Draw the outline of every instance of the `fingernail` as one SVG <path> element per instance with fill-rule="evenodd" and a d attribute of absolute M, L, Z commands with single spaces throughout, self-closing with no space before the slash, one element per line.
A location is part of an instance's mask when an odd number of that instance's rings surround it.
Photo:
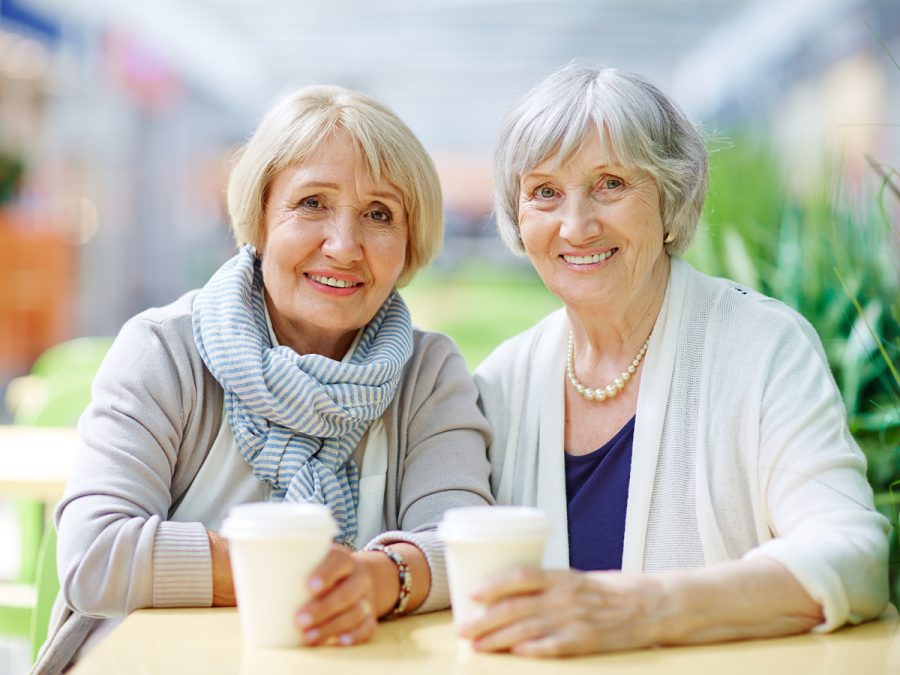
<path fill-rule="evenodd" d="M 308 584 L 309 588 L 314 591 L 320 590 L 323 587 L 324 583 L 321 577 L 316 576 L 309 579 Z"/>
<path fill-rule="evenodd" d="M 304 640 L 308 642 L 313 642 L 317 640 L 320 636 L 320 630 L 312 629 L 304 632 Z"/>
<path fill-rule="evenodd" d="M 312 619 L 311 615 L 306 612 L 301 612 L 296 615 L 296 622 L 302 626 L 307 625 L 311 623 Z"/>
<path fill-rule="evenodd" d="M 344 634 L 339 637 L 339 641 L 341 645 L 345 646 L 349 646 L 353 644 L 353 640 L 352 636 L 348 634 Z"/>

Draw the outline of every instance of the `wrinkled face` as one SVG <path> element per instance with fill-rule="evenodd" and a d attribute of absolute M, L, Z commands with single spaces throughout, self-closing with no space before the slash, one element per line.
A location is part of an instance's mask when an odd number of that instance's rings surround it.
<path fill-rule="evenodd" d="M 664 293 L 670 264 L 663 248 L 664 231 L 660 210 L 660 195 L 655 181 L 642 170 L 624 167 L 606 153 L 595 130 L 571 159 L 556 168 L 552 157 L 520 176 L 519 227 L 525 250 L 546 286 L 569 307 L 596 308 L 616 308 L 618 304 L 632 302 L 648 293 Z"/>
<path fill-rule="evenodd" d="M 401 192 L 383 178 L 372 180 L 350 136 L 338 129 L 314 154 L 298 165 L 287 167 L 274 177 L 269 188 L 265 211 L 265 240 L 260 252 L 268 305 L 279 341 L 297 349 L 297 335 L 300 343 L 318 343 L 322 341 L 345 341 L 372 319 L 393 288 L 405 265 L 408 239 L 408 223 Z"/>

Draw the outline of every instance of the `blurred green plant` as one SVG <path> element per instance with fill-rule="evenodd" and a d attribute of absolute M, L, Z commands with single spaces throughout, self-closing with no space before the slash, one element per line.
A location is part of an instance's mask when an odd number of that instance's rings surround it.
<path fill-rule="evenodd" d="M 548 314 L 561 306 L 561 302 L 549 292 L 529 266 L 494 266 L 485 261 L 477 262 L 472 261 L 456 267 L 451 271 L 430 271 L 420 276 L 408 287 L 400 291 L 408 305 L 415 323 L 425 329 L 447 333 L 457 342 L 470 370 L 474 370 L 487 355 L 502 341 L 527 329 Z"/>

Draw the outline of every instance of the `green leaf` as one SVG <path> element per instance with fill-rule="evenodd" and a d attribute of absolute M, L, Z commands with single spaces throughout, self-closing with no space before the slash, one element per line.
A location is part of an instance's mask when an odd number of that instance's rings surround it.
<path fill-rule="evenodd" d="M 723 230 L 723 241 L 725 249 L 726 275 L 731 279 L 752 289 L 760 289 L 760 282 L 757 267 L 748 252 L 748 248 L 740 235 L 733 229 Z"/>

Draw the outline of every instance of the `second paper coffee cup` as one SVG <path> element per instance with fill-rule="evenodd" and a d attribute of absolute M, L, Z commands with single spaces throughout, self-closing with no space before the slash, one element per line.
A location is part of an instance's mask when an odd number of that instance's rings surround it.
<path fill-rule="evenodd" d="M 488 578 L 503 571 L 521 566 L 540 567 L 549 530 L 547 518 L 543 511 L 538 508 L 510 506 L 479 506 L 447 509 L 437 531 L 445 544 L 445 552 L 454 623 L 458 627 L 478 610 L 478 606 L 471 598 L 472 593 Z"/>

